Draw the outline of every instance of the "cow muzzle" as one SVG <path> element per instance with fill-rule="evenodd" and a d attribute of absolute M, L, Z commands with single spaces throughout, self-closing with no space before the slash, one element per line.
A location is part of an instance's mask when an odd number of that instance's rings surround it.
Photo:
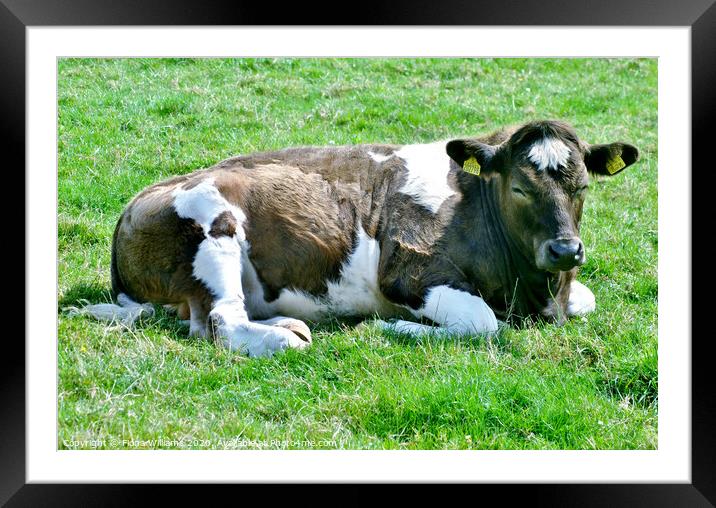
<path fill-rule="evenodd" d="M 538 268 L 554 272 L 559 271 L 567 271 L 577 266 L 583 265 L 586 259 L 585 254 L 584 245 L 578 237 L 571 238 L 562 238 L 544 241 L 537 252 L 536 263 Z"/>

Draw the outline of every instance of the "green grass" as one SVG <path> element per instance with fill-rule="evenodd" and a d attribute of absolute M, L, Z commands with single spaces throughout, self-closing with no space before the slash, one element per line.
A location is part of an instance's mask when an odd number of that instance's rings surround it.
<path fill-rule="evenodd" d="M 658 397 L 657 346 L 657 67 L 654 59 L 306 59 L 62 59 L 58 65 L 58 192 L 59 334 L 58 447 L 93 448 L 86 440 L 99 440 L 101 448 L 234 448 L 238 447 L 301 448 L 656 449 L 657 443 Z M 61 308 L 87 301 L 109 301 L 110 234 L 123 207 L 136 192 L 161 179 L 208 166 L 233 155 L 296 145 L 356 144 L 365 142 L 410 143 L 483 133 L 503 125 L 543 118 L 566 119 L 587 142 L 629 141 L 641 150 L 641 162 L 618 175 L 592 183 L 581 226 L 588 259 L 579 277 L 597 296 L 597 312 L 561 327 L 540 322 L 523 329 L 509 329 L 493 339 L 415 339 L 336 322 L 314 324 L 314 346 L 304 351 L 289 351 L 268 359 L 249 360 L 204 341 L 189 339 L 176 319 L 161 310 L 131 330 L 66 315 Z"/>

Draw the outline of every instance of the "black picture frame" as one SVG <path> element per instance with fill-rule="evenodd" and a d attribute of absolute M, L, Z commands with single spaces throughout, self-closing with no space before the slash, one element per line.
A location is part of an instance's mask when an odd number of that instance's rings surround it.
<path fill-rule="evenodd" d="M 350 9 L 350 16 L 338 15 L 342 6 L 313 6 L 303 3 L 288 3 L 279 7 L 270 3 L 252 2 L 217 2 L 206 0 L 156 0 L 152 2 L 133 0 L 0 0 L 0 68 L 2 72 L 1 89 L 0 141 L 4 146 L 4 153 L 13 156 L 4 171 L 20 174 L 15 168 L 25 168 L 25 102 L 26 28 L 32 26 L 187 25 L 401 25 L 682 26 L 691 28 L 692 140 L 692 167 L 712 168 L 713 156 L 708 159 L 711 116 L 715 110 L 716 70 L 716 8 L 713 0 L 610 0 L 536 1 L 504 0 L 500 2 L 445 0 L 433 3 L 423 2 L 362 3 Z M 716 411 L 709 352 L 712 340 L 709 333 L 698 335 L 685 327 L 683 337 L 669 337 L 687 344 L 691 339 L 692 357 L 692 481 L 688 484 L 574 484 L 484 485 L 479 488 L 509 493 L 510 500 L 518 497 L 537 505 L 615 506 L 716 506 L 716 447 L 715 443 Z M 145 498 L 149 487 L 141 485 L 26 484 L 25 414 L 25 344 L 8 334 L 4 343 L 4 362 L 0 392 L 1 424 L 0 441 L 0 502 L 13 506 L 80 505 L 125 505 Z M 696 299 L 692 288 L 692 316 L 708 316 L 709 301 Z M 692 251 L 692 266 L 708 266 L 705 256 L 713 253 L 713 249 Z M 183 496 L 186 489 L 170 486 L 161 490 L 165 502 L 170 502 L 171 494 Z M 692 218 L 698 216 L 693 209 L 698 189 L 692 185 Z M 22 263 L 26 273 L 33 268 L 26 264 L 23 246 Z M 343 494 L 359 488 L 351 485 Z M 693 323 L 690 316 L 684 316 L 686 323 Z M 30 319 L 26 306 L 24 319 Z M 23 170 L 22 187 L 26 190 Z"/>

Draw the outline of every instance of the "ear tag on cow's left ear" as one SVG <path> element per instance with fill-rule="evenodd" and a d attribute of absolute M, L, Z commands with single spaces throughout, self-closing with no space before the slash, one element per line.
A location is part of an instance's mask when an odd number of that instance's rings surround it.
<path fill-rule="evenodd" d="M 612 175 L 624 168 L 626 165 L 620 155 L 617 155 L 608 162 L 606 166 L 607 171 Z"/>
<path fill-rule="evenodd" d="M 480 164 L 479 164 L 474 156 L 469 157 L 463 164 L 463 170 L 469 173 L 479 176 L 481 168 Z"/>

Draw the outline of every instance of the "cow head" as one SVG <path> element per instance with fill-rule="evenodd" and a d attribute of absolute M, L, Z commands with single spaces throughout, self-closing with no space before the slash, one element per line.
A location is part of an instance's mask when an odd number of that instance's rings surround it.
<path fill-rule="evenodd" d="M 539 269 L 552 272 L 569 271 L 585 262 L 585 248 L 580 238 L 579 229 L 588 182 L 588 173 L 610 176 L 633 164 L 638 158 L 638 150 L 629 144 L 618 142 L 609 144 L 591 145 L 580 141 L 571 127 L 561 122 L 541 121 L 524 125 L 499 144 L 493 145 L 473 139 L 452 140 L 446 146 L 447 154 L 465 171 L 495 183 L 496 205 L 510 241 Z"/>

